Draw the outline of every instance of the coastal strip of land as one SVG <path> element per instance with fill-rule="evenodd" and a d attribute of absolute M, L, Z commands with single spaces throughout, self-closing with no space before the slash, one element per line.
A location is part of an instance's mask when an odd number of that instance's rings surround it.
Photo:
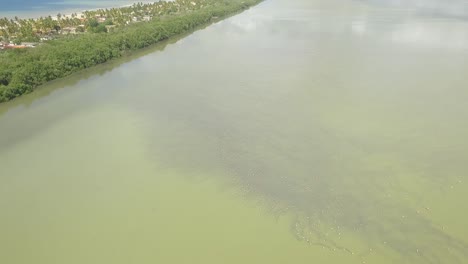
<path fill-rule="evenodd" d="M 8 21 L 0 20 L 0 40 L 2 41 L 0 53 L 0 102 L 8 101 L 32 91 L 37 87 L 49 81 L 67 76 L 73 73 L 108 61 L 122 56 L 126 53 L 146 47 L 179 34 L 192 30 L 197 27 L 242 11 L 262 1 L 263 0 L 179 0 L 164 2 L 164 1 L 147 4 L 138 3 L 127 7 L 94 10 L 68 16 L 62 16 L 23 20 L 16 18 Z"/>

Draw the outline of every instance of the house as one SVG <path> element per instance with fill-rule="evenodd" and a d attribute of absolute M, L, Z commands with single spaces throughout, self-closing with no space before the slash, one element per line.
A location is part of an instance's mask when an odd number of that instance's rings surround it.
<path fill-rule="evenodd" d="M 61 34 L 76 34 L 76 27 L 66 27 L 61 30 Z"/>
<path fill-rule="evenodd" d="M 9 44 L 9 45 L 4 46 L 4 49 L 23 49 L 27 48 L 26 46 L 22 45 Z"/>
<path fill-rule="evenodd" d="M 29 48 L 33 48 L 37 46 L 38 43 L 32 42 L 22 42 L 21 45 Z"/>
<path fill-rule="evenodd" d="M 95 17 L 98 22 L 101 23 L 105 22 L 107 19 L 106 17 L 98 16 Z"/>
<path fill-rule="evenodd" d="M 45 35 L 47 36 L 42 36 L 40 39 L 40 41 L 48 41 L 54 39 L 52 38 L 54 37 L 50 36 Z"/>
<path fill-rule="evenodd" d="M 76 28 L 75 32 L 78 33 L 82 33 L 86 31 L 86 27 L 83 23 L 82 25 L 78 25 Z"/>

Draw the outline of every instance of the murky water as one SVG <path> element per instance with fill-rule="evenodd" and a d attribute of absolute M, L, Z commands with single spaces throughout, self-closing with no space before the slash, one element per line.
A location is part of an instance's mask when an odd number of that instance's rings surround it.
<path fill-rule="evenodd" d="M 468 23 L 464 1 L 423 1 L 270 0 L 244 13 L 199 31 L 174 43 L 165 43 L 124 60 L 117 61 L 51 84 L 30 95 L 0 107 L 0 263 L 6 263 L 240 263 L 468 263 L 468 207 L 467 201 L 468 119 Z"/>

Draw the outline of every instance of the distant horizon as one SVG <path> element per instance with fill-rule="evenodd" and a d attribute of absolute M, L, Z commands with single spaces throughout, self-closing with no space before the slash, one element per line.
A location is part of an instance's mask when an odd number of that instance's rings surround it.
<path fill-rule="evenodd" d="M 67 0 L 63 1 L 51 0 L 21 0 L 23 1 L 7 2 L 2 4 L 2 10 L 0 10 L 0 17 L 14 18 L 16 16 L 24 19 L 33 18 L 37 18 L 47 16 L 53 16 L 59 13 L 66 14 L 94 9 L 117 7 L 139 2 L 147 3 L 152 2 L 157 2 L 157 0 L 110 0 L 88 1 Z"/>

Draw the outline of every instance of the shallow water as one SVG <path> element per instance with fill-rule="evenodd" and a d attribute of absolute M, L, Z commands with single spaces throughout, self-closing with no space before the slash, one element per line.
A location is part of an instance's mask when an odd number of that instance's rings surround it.
<path fill-rule="evenodd" d="M 468 89 L 468 26 L 462 2 L 381 1 L 311 0 L 270 0 L 244 13 L 199 31 L 174 43 L 166 43 L 135 55 L 53 83 L 9 104 L 0 105 L 0 212 L 0 263 L 149 263 L 160 262 L 183 263 L 311 263 L 468 263 L 468 207 L 466 203 L 468 144 Z"/>

